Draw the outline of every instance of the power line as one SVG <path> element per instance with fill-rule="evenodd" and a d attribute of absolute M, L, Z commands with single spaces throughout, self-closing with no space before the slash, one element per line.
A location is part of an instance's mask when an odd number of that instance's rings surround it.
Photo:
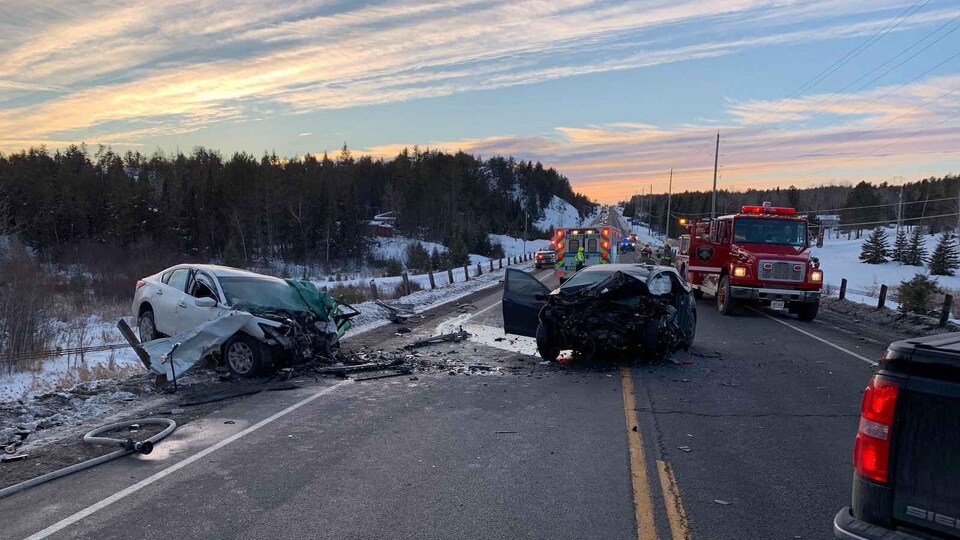
<path fill-rule="evenodd" d="M 926 5 L 933 0 L 918 0 L 892 20 L 885 26 L 855 48 L 829 66 L 825 70 L 796 89 L 786 98 L 780 100 L 778 105 L 772 109 L 767 110 L 759 119 L 748 122 L 744 127 L 760 122 L 789 103 L 793 101 L 804 92 L 814 87 L 855 58 Z"/>
<path fill-rule="evenodd" d="M 829 148 L 843 142 L 849 142 L 865 134 L 876 131 L 896 121 L 946 97 L 960 91 L 960 85 L 951 90 L 918 106 L 887 121 L 872 128 L 861 131 L 854 135 L 834 142 L 832 144 L 815 149 L 796 156 L 797 157 L 802 157 L 805 155 L 815 155 L 821 151 Z M 956 56 L 960 56 L 958 52 Z"/>
<path fill-rule="evenodd" d="M 951 23 L 960 19 L 960 15 L 958 15 L 900 53 L 851 83 L 825 97 L 813 105 L 797 113 L 803 114 L 813 111 L 813 115 L 827 111 L 827 107 L 813 110 L 819 105 L 855 84 L 925 40 L 932 35 Z M 829 106 L 836 106 L 846 101 L 864 89 L 900 67 L 959 29 L 959 24 L 952 29 L 909 57 L 841 98 Z M 950 61 L 960 56 L 959 52 L 903 84 L 875 99 L 853 112 L 841 114 L 837 119 L 820 128 L 828 127 L 844 117 L 855 114 L 864 108 L 874 103 L 920 78 Z M 787 131 L 808 122 L 809 118 L 805 118 L 787 127 Z M 787 120 L 781 120 L 768 128 L 772 130 Z"/>

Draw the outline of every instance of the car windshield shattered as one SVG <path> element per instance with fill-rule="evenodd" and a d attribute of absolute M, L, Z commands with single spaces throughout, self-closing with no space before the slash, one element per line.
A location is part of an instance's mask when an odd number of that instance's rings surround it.
<path fill-rule="evenodd" d="M 735 221 L 734 234 L 734 241 L 738 243 L 745 243 L 802 246 L 807 246 L 806 222 L 777 219 L 739 218 Z"/>
<path fill-rule="evenodd" d="M 221 277 L 220 281 L 228 304 L 234 308 L 247 310 L 252 309 L 294 311 L 309 311 L 309 307 L 298 292 L 286 282 L 255 278 L 243 277 Z"/>

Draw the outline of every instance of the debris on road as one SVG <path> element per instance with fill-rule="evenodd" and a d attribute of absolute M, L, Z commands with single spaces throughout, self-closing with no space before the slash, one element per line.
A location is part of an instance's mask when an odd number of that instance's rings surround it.
<path fill-rule="evenodd" d="M 714 501 L 716 504 L 723 505 L 729 505 L 732 504 L 728 501 L 723 500 L 719 499 L 714 499 Z"/>
<path fill-rule="evenodd" d="M 407 349 L 419 348 L 425 346 L 448 342 L 456 343 L 468 339 L 471 335 L 470 333 L 463 330 L 462 325 L 458 331 L 439 335 L 428 338 L 418 340 L 404 347 Z"/>
<path fill-rule="evenodd" d="M 422 320 L 424 316 L 415 312 L 415 308 L 414 304 L 400 304 L 396 303 L 392 304 L 388 304 L 379 300 L 374 303 L 379 306 L 387 310 L 389 320 L 396 324 L 400 324 L 412 319 L 417 320 Z"/>
<path fill-rule="evenodd" d="M 678 446 L 677 448 L 685 452 L 691 452 L 691 447 L 687 446 Z"/>

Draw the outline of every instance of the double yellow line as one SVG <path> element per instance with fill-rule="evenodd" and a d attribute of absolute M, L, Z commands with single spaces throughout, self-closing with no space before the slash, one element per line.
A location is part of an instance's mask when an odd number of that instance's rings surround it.
<path fill-rule="evenodd" d="M 635 516 L 638 540 L 657 540 L 658 536 L 654 520 L 652 498 L 647 473 L 646 462 L 641 431 L 636 409 L 633 381 L 628 367 L 621 367 L 621 378 L 634 500 Z M 688 540 L 690 536 L 679 490 L 672 468 L 666 461 L 657 459 L 657 470 L 672 540 Z"/>

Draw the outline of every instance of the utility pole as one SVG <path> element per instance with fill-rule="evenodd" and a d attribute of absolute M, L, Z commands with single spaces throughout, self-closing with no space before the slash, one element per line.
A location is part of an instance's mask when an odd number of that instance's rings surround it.
<path fill-rule="evenodd" d="M 713 180 L 712 207 L 711 205 L 711 219 L 715 219 L 716 209 L 717 183 L 718 171 L 718 161 L 719 151 L 720 135 L 718 130 L 716 141 L 715 162 Z"/>
<path fill-rule="evenodd" d="M 652 195 L 653 187 L 651 183 L 650 188 L 650 192 L 648 203 L 648 234 L 652 236 L 652 217 L 653 197 L 653 193 Z"/>
<path fill-rule="evenodd" d="M 665 235 L 667 240 L 671 239 L 670 238 L 670 230 L 671 218 L 670 213 L 671 209 L 672 187 L 672 170 L 671 168 L 668 189 L 668 201 L 667 205 L 666 218 Z"/>

